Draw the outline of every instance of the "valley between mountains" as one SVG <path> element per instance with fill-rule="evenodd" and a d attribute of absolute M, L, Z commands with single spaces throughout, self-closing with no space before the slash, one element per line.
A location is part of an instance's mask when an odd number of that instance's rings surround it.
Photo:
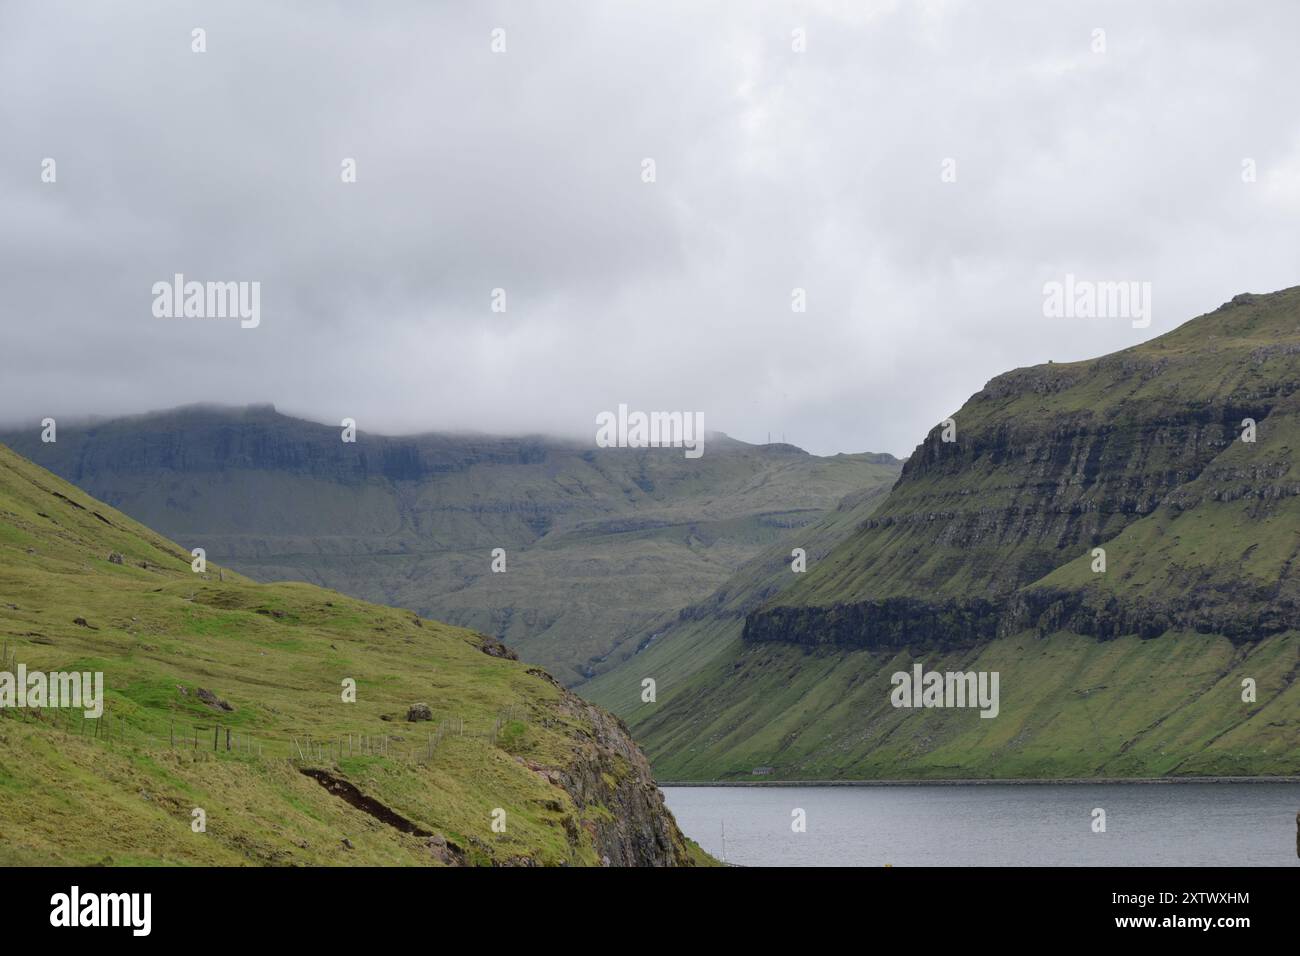
<path fill-rule="evenodd" d="M 709 435 L 702 459 L 685 459 L 680 448 L 597 448 L 558 438 L 463 435 L 378 436 L 361 430 L 354 444 L 342 442 L 340 428 L 289 417 L 266 405 L 238 409 L 192 406 L 168 412 L 88 424 L 60 423 L 56 443 L 43 443 L 37 430 L 0 433 L 8 446 L 171 538 L 259 581 L 302 580 L 490 634 L 574 687 L 630 656 L 652 623 L 708 595 L 750 557 L 788 532 L 820 519 L 846 495 L 893 484 L 902 464 L 887 453 L 816 457 L 789 445 L 752 446 L 718 434 Z M 504 552 L 504 574 L 492 570 L 495 549 Z"/>
<path fill-rule="evenodd" d="M 136 518 L 258 580 L 297 578 L 492 634 L 625 720 L 661 779 L 688 781 L 770 779 L 805 780 L 1292 775 L 1300 771 L 1300 594 L 1300 288 L 1241 296 L 1163 336 L 1106 357 L 1018 369 L 993 378 L 952 414 L 953 440 L 937 424 L 905 462 L 870 452 L 821 458 L 786 445 L 752 446 L 716 435 L 699 461 L 671 449 L 593 449 L 553 439 L 363 435 L 357 446 L 341 445 L 336 428 L 288 418 L 269 408 L 202 408 L 61 428 L 57 445 L 42 446 L 33 428 L 2 436 L 10 446 Z M 996 720 L 969 709 L 905 710 L 890 705 L 891 675 L 920 664 L 928 670 L 998 672 L 1002 699 Z M 491 549 L 505 548 L 508 572 L 489 571 Z M 807 572 L 792 571 L 794 548 L 806 551 Z"/>

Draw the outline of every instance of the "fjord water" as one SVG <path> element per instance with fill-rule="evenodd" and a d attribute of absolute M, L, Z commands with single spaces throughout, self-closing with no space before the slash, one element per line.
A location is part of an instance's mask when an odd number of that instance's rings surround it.
<path fill-rule="evenodd" d="M 1300 785 L 1285 783 L 1187 783 L 1183 784 L 1091 784 L 750 787 L 665 787 L 664 795 L 683 832 L 720 860 L 746 866 L 1111 866 L 1297 866 L 1296 815 L 1300 808 Z M 792 832 L 793 810 L 805 810 L 807 832 Z M 1106 832 L 1092 832 L 1093 810 L 1105 809 Z"/>

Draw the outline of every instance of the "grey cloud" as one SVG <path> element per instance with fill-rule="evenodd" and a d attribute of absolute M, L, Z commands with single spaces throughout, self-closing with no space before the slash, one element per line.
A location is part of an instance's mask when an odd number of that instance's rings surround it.
<path fill-rule="evenodd" d="M 1072 3 L 590 3 L 559 4 L 77 4 L 14 2 L 0 7 L 0 277 L 3 336 L 0 418 L 37 422 L 42 416 L 127 413 L 192 401 L 266 402 L 324 421 L 350 415 L 374 432 L 447 428 L 592 434 L 595 413 L 625 401 L 634 407 L 703 410 L 707 427 L 759 442 L 770 432 L 819 452 L 872 449 L 902 453 L 992 376 L 1014 366 L 1100 355 L 1161 333 L 1237 294 L 1297 284 L 1300 145 L 1295 5 Z M 1143 331 L 1121 321 L 1044 319 L 1041 285 L 1064 275 L 1153 282 L 1156 320 Z M 262 326 L 152 318 L 150 286 L 180 271 L 190 278 L 261 281 Z M 808 313 L 790 313 L 790 290 L 808 289 Z M 207 29 L 208 53 L 190 53 L 190 29 Z M 58 184 L 38 180 L 44 156 L 58 160 Z M 343 158 L 357 158 L 359 182 L 339 183 Z M 488 310 L 492 288 L 507 289 L 509 313 Z M 507 30 L 508 53 L 490 54 L 489 32 Z M 1241 183 L 1242 158 L 1258 161 L 1259 183 Z M 640 182 L 641 158 L 657 160 L 658 182 Z M 957 160 L 957 183 L 939 182 L 944 157 Z M 790 51 L 793 28 L 807 29 L 807 53 Z M 1089 50 L 1095 27 L 1106 29 L 1107 53 Z"/>

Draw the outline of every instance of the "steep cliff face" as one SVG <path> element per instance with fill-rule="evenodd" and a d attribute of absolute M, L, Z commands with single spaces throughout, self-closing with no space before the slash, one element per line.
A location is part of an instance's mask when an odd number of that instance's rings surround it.
<path fill-rule="evenodd" d="M 1027 629 L 1067 629 L 1102 638 L 1133 632 L 1149 638 L 1177 626 L 1244 641 L 1300 626 L 1293 561 L 1300 476 L 1294 451 L 1300 448 L 1300 289 L 1267 296 L 1243 296 L 1159 339 L 1100 360 L 1017 370 L 993 380 L 954 415 L 955 438 L 937 425 L 907 463 L 888 500 L 860 531 L 745 623 L 745 640 L 889 648 L 925 640 L 936 646 L 962 646 Z M 1106 571 L 1093 572 L 1095 547 L 1106 550 Z"/>
<path fill-rule="evenodd" d="M 698 864 L 704 856 L 689 846 L 664 802 L 647 760 L 620 719 L 570 692 L 543 670 L 530 667 L 526 673 L 553 686 L 558 694 L 558 711 L 572 723 L 571 760 L 559 766 L 544 766 L 518 755 L 516 760 L 568 795 L 577 813 L 565 823 L 571 841 L 578 844 L 581 830 L 590 837 L 602 866 L 682 866 Z M 492 637 L 481 636 L 479 646 L 487 655 L 517 661 L 517 655 Z"/>
<path fill-rule="evenodd" d="M 621 720 L 569 693 L 564 705 L 593 730 L 579 743 L 576 762 L 559 775 L 559 781 L 579 809 L 585 812 L 598 808 L 605 812 L 588 813 L 586 824 L 602 861 L 615 866 L 667 866 L 690 865 L 695 861 L 653 778 L 650 766 Z"/>

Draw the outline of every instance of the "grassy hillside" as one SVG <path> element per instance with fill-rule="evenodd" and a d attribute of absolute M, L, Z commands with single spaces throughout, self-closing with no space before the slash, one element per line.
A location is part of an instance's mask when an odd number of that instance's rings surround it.
<path fill-rule="evenodd" d="M 625 691 L 600 697 L 626 714 L 661 774 L 674 779 L 744 775 L 763 765 L 786 777 L 1078 776 L 1300 772 L 1300 463 L 1300 288 L 1265 296 L 1246 295 L 1153 341 L 1101 359 L 1016 370 L 993 380 L 955 414 L 956 441 L 945 442 L 938 426 L 908 461 L 886 501 L 824 557 L 735 625 L 706 636 L 711 649 L 692 651 L 699 668 L 679 670 L 672 695 L 655 706 L 628 703 Z M 888 676 L 919 661 L 928 669 L 999 671 L 1002 714 L 982 720 L 974 710 L 892 708 Z M 1257 423 L 1256 442 L 1240 441 L 1246 418 Z M 1256 683 L 1256 700 L 1241 700 L 1246 677 Z M 1105 571 L 1094 571 L 1094 548 L 1105 549 Z"/>
<path fill-rule="evenodd" d="M 666 614 L 651 624 L 614 668 L 582 686 L 582 696 L 621 715 L 634 729 L 694 683 L 690 680 L 719 655 L 732 655 L 737 651 L 745 616 L 795 580 L 792 552 L 796 547 L 804 550 L 808 569 L 815 566 L 839 543 L 855 531 L 887 497 L 888 486 L 878 485 L 846 496 L 837 507 L 812 524 L 790 532 L 741 566 L 727 581 L 705 600 L 675 613 Z M 642 700 L 642 680 L 648 677 L 656 680 L 656 698 L 653 704 Z"/>
<path fill-rule="evenodd" d="M 704 858 L 683 839 L 648 775 L 646 763 L 616 720 L 565 691 L 542 671 L 514 660 L 491 639 L 300 583 L 264 585 L 212 565 L 197 575 L 183 549 L 0 445 L 0 669 L 102 671 L 105 679 L 105 715 L 88 721 L 78 709 L 0 709 L 0 864 L 601 864 L 683 864 Z M 406 722 L 409 707 L 427 703 L 432 721 Z M 206 833 L 190 829 L 195 807 L 206 811 Z M 343 703 L 343 680 L 356 681 L 356 703 Z M 505 832 L 494 831 L 492 813 L 505 810 Z"/>
<path fill-rule="evenodd" d="M 1227 579 L 1235 579 L 1235 559 L 1262 533 L 1271 543 L 1254 553 L 1255 575 L 1282 586 L 1288 601 L 1296 594 L 1288 560 L 1297 548 L 1291 516 L 1300 485 L 1294 454 L 1300 393 L 1300 292 L 1300 287 L 1266 296 L 1244 296 L 1163 336 L 1103 359 L 1018 370 L 997 377 L 955 413 L 956 441 L 945 443 L 937 425 L 907 463 L 901 480 L 878 515 L 779 599 L 782 606 L 826 606 L 901 597 L 929 601 L 995 599 L 1043 578 L 1105 543 L 1123 561 L 1126 529 L 1155 515 L 1169 519 L 1208 509 L 1178 528 L 1189 533 L 1187 546 L 1160 558 L 1136 544 L 1131 555 L 1162 575 L 1180 574 L 1182 558 L 1193 553 L 1202 516 L 1227 504 L 1246 521 L 1230 533 L 1242 546 L 1232 557 L 1203 555 L 1192 564 L 1214 563 Z M 1258 440 L 1250 445 L 1238 440 L 1246 417 L 1258 422 Z M 1125 575 L 1107 574 L 1109 587 L 1131 588 Z"/>
<path fill-rule="evenodd" d="M 1133 635 L 1105 642 L 1062 631 L 1042 637 L 1024 635 L 991 641 L 963 651 L 810 649 L 782 643 L 747 645 L 735 638 L 662 707 L 633 712 L 628 721 L 662 780 L 731 779 L 749 777 L 755 767 L 771 767 L 776 779 L 1059 778 L 1182 775 L 1292 775 L 1300 773 L 1300 688 L 1296 683 L 1298 634 L 1292 631 L 1238 648 L 1224 637 L 1174 632 L 1147 642 Z M 1001 711 L 996 719 L 982 719 L 976 710 L 906 710 L 890 706 L 890 674 L 910 669 L 917 660 L 931 671 L 999 670 Z M 1248 676 L 1258 683 L 1257 702 L 1243 703 L 1241 680 Z"/>
<path fill-rule="evenodd" d="M 340 441 L 340 429 L 283 416 L 267 406 L 239 409 L 191 408 L 82 426 L 61 422 L 56 443 L 43 444 L 37 427 L 0 435 L 12 448 L 153 528 L 259 580 L 302 580 L 492 634 L 571 685 L 583 683 L 631 652 L 640 634 L 658 617 L 703 599 L 743 562 L 790 530 L 815 522 L 851 491 L 894 483 L 900 464 L 888 455 L 813 456 L 789 445 L 750 446 L 721 435 L 710 436 L 701 459 L 685 459 L 680 449 L 598 449 L 556 439 L 434 435 L 393 438 L 361 432 L 355 445 Z M 506 550 L 506 573 L 491 572 L 492 549 Z"/>

